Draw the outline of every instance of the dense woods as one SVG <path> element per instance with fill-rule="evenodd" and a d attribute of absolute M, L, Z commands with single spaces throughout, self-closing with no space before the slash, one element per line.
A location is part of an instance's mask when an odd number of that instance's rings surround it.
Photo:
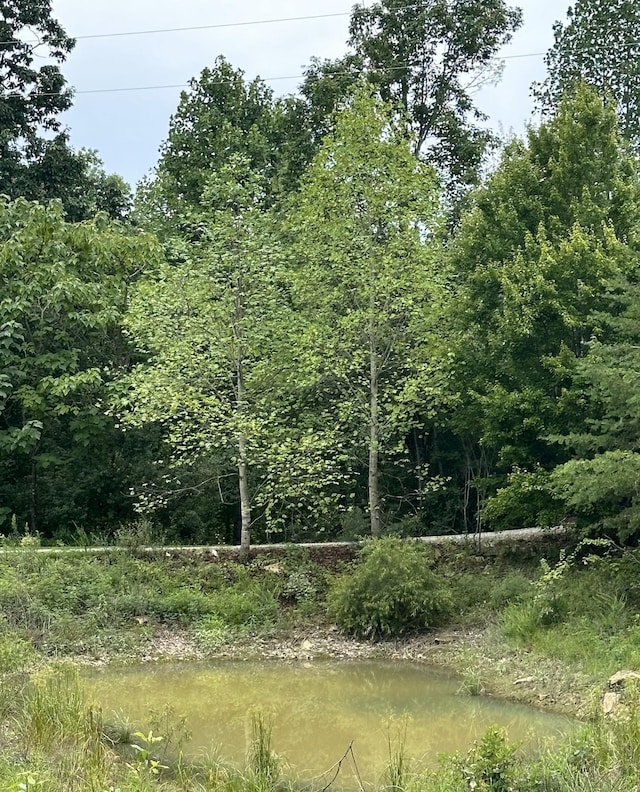
<path fill-rule="evenodd" d="M 600 46 L 611 4 L 577 1 L 547 57 L 548 79 L 533 89 L 544 115 L 523 139 L 497 140 L 465 86 L 499 78 L 495 57 L 521 23 L 520 11 L 503 3 L 433 0 L 416 7 L 394 0 L 381 0 L 366 9 L 354 7 L 344 58 L 310 63 L 297 96 L 276 97 L 260 78 L 249 80 L 221 55 L 194 78 L 171 119 L 156 168 L 132 195 L 120 177 L 105 174 L 95 153 L 72 151 L 57 118 L 73 99 L 60 70 L 74 43 L 52 16 L 50 3 L 1 3 L 0 126 L 0 334 L 0 533 L 38 533 L 46 540 L 108 539 L 126 524 L 147 517 L 166 538 L 186 542 L 290 541 L 500 529 L 574 522 L 583 532 L 633 544 L 640 534 L 638 368 L 638 265 L 640 194 L 637 153 L 637 66 L 630 50 L 614 60 Z M 53 64 L 36 68 L 34 50 L 19 35 L 26 25 L 38 32 Z M 619 3 L 625 38 L 638 44 L 640 20 L 633 4 Z"/>

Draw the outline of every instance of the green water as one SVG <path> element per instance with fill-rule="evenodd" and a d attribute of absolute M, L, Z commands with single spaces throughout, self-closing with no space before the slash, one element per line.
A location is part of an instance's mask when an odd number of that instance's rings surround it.
<path fill-rule="evenodd" d="M 105 714 L 121 712 L 142 729 L 149 724 L 149 712 L 170 705 L 177 715 L 185 715 L 193 736 L 185 751 L 189 756 L 213 752 L 228 761 L 244 766 L 253 713 L 258 709 L 273 721 L 273 748 L 287 762 L 287 774 L 307 778 L 316 777 L 337 762 L 351 743 L 360 773 L 365 780 L 374 781 L 383 770 L 388 754 L 388 736 L 399 732 L 406 721 L 406 752 L 422 766 L 435 764 L 439 753 L 466 750 L 491 724 L 506 727 L 510 739 L 534 748 L 543 738 L 556 737 L 571 730 L 573 723 L 565 718 L 497 700 L 457 694 L 459 681 L 438 669 L 406 663 L 372 662 L 345 663 L 321 662 L 296 665 L 246 662 L 210 665 L 192 664 L 149 666 L 94 672 L 86 681 L 92 698 L 103 707 Z M 354 771 L 350 760 L 342 775 Z"/>

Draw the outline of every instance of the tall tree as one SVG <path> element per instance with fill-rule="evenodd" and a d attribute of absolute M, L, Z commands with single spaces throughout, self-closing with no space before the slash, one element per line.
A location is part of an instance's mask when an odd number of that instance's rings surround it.
<path fill-rule="evenodd" d="M 218 482 L 235 469 L 241 524 L 241 548 L 246 552 L 249 548 L 253 518 L 250 470 L 260 462 L 272 410 L 269 398 L 274 377 L 273 354 L 287 309 L 278 288 L 268 221 L 263 210 L 264 178 L 253 170 L 251 161 L 237 154 L 211 174 L 200 200 L 200 208 L 191 212 L 191 223 L 198 228 L 198 241 L 191 246 L 184 264 L 161 266 L 155 278 L 141 283 L 128 316 L 129 329 L 150 354 L 150 360 L 136 369 L 131 378 L 129 423 L 159 422 L 165 429 L 177 461 L 207 456 L 218 460 Z"/>
<path fill-rule="evenodd" d="M 622 278 L 609 290 L 610 309 L 593 320 L 600 328 L 590 342 L 588 354 L 577 362 L 574 378 L 581 391 L 580 405 L 583 419 L 571 432 L 554 438 L 570 452 L 570 460 L 554 469 L 547 482 L 546 491 L 562 501 L 566 513 L 574 515 L 579 530 L 612 536 L 623 542 L 636 542 L 640 536 L 640 494 L 637 489 L 640 470 L 640 413 L 637 396 L 640 383 L 639 325 L 640 317 L 639 289 L 635 270 L 629 279 Z"/>
<path fill-rule="evenodd" d="M 616 107 L 623 135 L 637 147 L 640 143 L 640 8 L 635 0 L 577 0 L 568 10 L 566 23 L 556 22 L 554 26 L 554 43 L 545 57 L 548 75 L 544 81 L 533 85 L 533 93 L 543 114 L 554 114 L 562 97 L 576 88 L 579 82 L 584 81 L 598 91 L 603 99 L 611 97 Z"/>
<path fill-rule="evenodd" d="M 353 91 L 354 82 L 364 74 L 371 83 L 379 89 L 382 98 L 404 113 L 411 129 L 415 155 L 422 156 L 434 166 L 448 185 L 452 198 L 463 187 L 477 183 L 479 166 L 492 135 L 480 125 L 487 118 L 474 106 L 471 96 L 474 88 L 497 77 L 496 54 L 521 24 L 521 11 L 500 0 L 436 0 L 410 5 L 403 0 L 382 0 L 367 7 L 354 5 L 350 24 L 350 54 L 337 61 L 313 62 L 308 71 L 301 91 L 318 107 L 332 110 Z"/>
<path fill-rule="evenodd" d="M 219 56 L 211 68 L 204 69 L 198 79 L 191 80 L 189 90 L 182 93 L 179 105 L 170 122 L 168 137 L 161 149 L 161 155 L 154 175 L 141 189 L 138 196 L 138 220 L 144 224 L 153 226 L 164 238 L 174 233 L 182 234 L 181 223 L 191 209 L 199 206 L 209 178 L 226 167 L 235 155 L 245 157 L 253 171 L 260 174 L 263 180 L 262 202 L 266 205 L 293 189 L 313 153 L 306 108 L 303 102 L 293 97 L 275 101 L 272 90 L 258 77 L 248 82 L 243 71 L 232 66 L 224 57 Z"/>
<path fill-rule="evenodd" d="M 296 344 L 301 368 L 314 371 L 317 393 L 332 392 L 334 421 L 350 439 L 353 459 L 365 452 L 368 472 L 368 506 L 371 534 L 379 537 L 382 527 L 383 494 L 380 488 L 380 460 L 396 453 L 419 403 L 430 402 L 437 391 L 438 375 L 433 359 L 435 327 L 442 293 L 432 240 L 438 224 L 435 180 L 431 169 L 413 157 L 404 127 L 392 121 L 392 110 L 363 89 L 337 117 L 335 131 L 327 137 L 303 182 L 293 225 L 295 240 L 295 294 L 298 310 L 308 321 Z"/>
<path fill-rule="evenodd" d="M 75 43 L 53 16 L 51 0 L 1 0 L 0 5 L 0 193 L 12 198 L 46 201 L 55 198 L 61 199 L 69 220 L 84 220 L 103 210 L 115 219 L 121 219 L 128 210 L 130 199 L 129 188 L 118 176 L 106 176 L 97 157 L 92 152 L 75 152 L 70 148 L 67 133 L 61 129 L 60 114 L 72 105 L 72 94 L 60 69 Z M 46 62 L 38 68 L 35 58 L 41 58 Z M 51 137 L 42 135 L 43 130 L 49 134 L 56 133 Z"/>
<path fill-rule="evenodd" d="M 475 487 L 487 485 L 486 477 L 518 467 L 533 468 L 537 463 L 548 468 L 559 461 L 557 449 L 546 437 L 567 430 L 579 417 L 571 387 L 575 361 L 586 355 L 597 311 L 607 309 L 607 285 L 634 266 L 638 221 L 638 183 L 635 166 L 618 132 L 616 114 L 589 87 L 581 86 L 575 95 L 562 101 L 554 118 L 528 133 L 527 143 L 516 141 L 507 148 L 500 166 L 475 197 L 473 208 L 464 219 L 452 247 L 453 264 L 461 284 L 456 320 L 462 332 L 458 353 L 459 383 L 463 396 L 455 417 L 459 437 L 465 436 L 489 464 L 472 472 Z"/>

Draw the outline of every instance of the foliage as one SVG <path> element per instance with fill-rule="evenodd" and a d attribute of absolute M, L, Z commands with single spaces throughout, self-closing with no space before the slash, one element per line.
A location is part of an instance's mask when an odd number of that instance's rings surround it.
<path fill-rule="evenodd" d="M 540 467 L 531 472 L 517 469 L 508 475 L 506 486 L 497 490 L 495 494 L 487 501 L 483 509 L 483 517 L 494 530 L 523 527 L 532 524 L 548 527 L 560 524 L 566 512 L 566 506 L 562 499 L 554 496 L 550 473 Z"/>
<path fill-rule="evenodd" d="M 491 135 L 476 124 L 486 119 L 471 101 L 469 85 L 475 88 L 494 79 L 495 53 L 507 42 L 523 20 L 520 9 L 508 6 L 503 0 L 451 2 L 432 0 L 417 7 L 407 5 L 400 0 L 382 0 L 367 7 L 354 6 L 350 26 L 350 44 L 361 58 L 370 80 L 380 91 L 381 96 L 406 113 L 414 135 L 416 154 L 426 150 L 426 159 L 444 174 L 445 180 L 459 187 L 475 183 L 480 163 Z"/>
<path fill-rule="evenodd" d="M 301 328 L 294 341 L 301 374 L 317 400 L 331 399 L 332 408 L 326 416 L 349 441 L 350 447 L 337 450 L 352 457 L 368 457 L 368 500 L 371 534 L 381 534 L 381 515 L 379 462 L 384 458 L 402 457 L 404 436 L 419 405 L 428 410 L 429 402 L 436 401 L 444 374 L 437 355 L 437 325 L 443 297 L 442 274 L 436 265 L 437 247 L 435 236 L 438 220 L 432 171 L 412 158 L 403 130 L 392 120 L 390 107 L 376 100 L 365 87 L 337 118 L 335 132 L 327 137 L 304 180 L 291 222 L 297 243 L 292 251 L 293 294 Z"/>
<path fill-rule="evenodd" d="M 640 45 L 640 13 L 637 3 L 632 0 L 577 0 L 568 10 L 566 23 L 556 22 L 554 26 L 554 43 L 546 55 L 547 77 L 541 84 L 534 84 L 533 91 L 539 106 L 545 113 L 554 112 L 563 96 L 575 89 L 579 81 L 584 81 L 598 91 L 601 97 L 613 100 L 623 133 L 636 147 L 640 142 L 640 69 L 639 65 Z"/>
<path fill-rule="evenodd" d="M 361 552 L 359 562 L 353 571 L 337 580 L 328 594 L 328 615 L 342 630 L 361 638 L 379 639 L 394 637 L 413 630 L 428 629 L 438 624 L 448 612 L 451 602 L 451 595 L 431 567 L 432 562 L 426 549 L 418 543 L 390 538 L 383 538 L 367 544 Z"/>
<path fill-rule="evenodd" d="M 156 232 L 163 240 L 173 236 L 182 239 L 190 235 L 188 212 L 192 209 L 200 209 L 210 179 L 229 167 L 234 158 L 244 158 L 249 169 L 261 177 L 264 191 L 260 201 L 264 207 L 293 188 L 312 155 L 312 143 L 301 103 L 293 98 L 274 100 L 273 93 L 261 79 L 245 80 L 243 71 L 232 66 L 223 56 L 219 56 L 212 66 L 190 81 L 188 90 L 181 93 L 180 102 L 170 121 L 168 137 L 161 147 L 160 158 L 154 175 L 140 186 L 136 204 L 136 218 L 147 228 Z"/>
<path fill-rule="evenodd" d="M 567 458 L 549 437 L 580 426 L 583 416 L 582 386 L 574 380 L 581 359 L 587 355 L 592 334 L 606 331 L 611 289 L 634 268 L 639 203 L 636 167 L 620 137 L 614 111 L 584 85 L 560 104 L 555 116 L 536 130 L 530 129 L 526 145 L 516 140 L 506 149 L 499 167 L 478 193 L 451 246 L 453 267 L 460 277 L 460 290 L 452 323 L 457 329 L 455 381 L 462 395 L 447 423 L 461 445 L 465 492 L 476 489 L 480 501 L 513 471 L 511 484 L 523 497 L 515 515 L 524 525 L 534 525 L 555 515 L 541 513 L 544 472 Z M 500 520 L 510 497 L 507 486 L 493 508 Z"/>
<path fill-rule="evenodd" d="M 479 792 L 510 792 L 513 788 L 515 757 L 516 747 L 508 744 L 505 733 L 497 728 L 490 728 L 465 756 L 454 759 L 454 765 L 464 781 L 465 788 Z"/>
<path fill-rule="evenodd" d="M 2 89 L 0 104 L 0 193 L 12 199 L 20 197 L 45 202 L 55 198 L 62 201 L 67 219 L 72 221 L 87 220 L 102 210 L 115 219 L 123 219 L 129 209 L 130 189 L 120 177 L 106 174 L 97 155 L 91 151 L 74 152 L 69 146 L 68 133 L 60 130 L 59 115 L 71 106 L 72 92 L 66 85 L 60 66 L 76 44 L 53 16 L 51 0 L 34 0 L 27 2 L 4 0 L 1 11 L 0 34 L 3 55 L 0 67 L 0 85 Z M 36 59 L 41 59 L 46 62 L 38 68 Z"/>
<path fill-rule="evenodd" d="M 125 364 L 128 352 L 117 323 L 126 301 L 129 284 L 156 255 L 154 241 L 144 234 L 131 232 L 101 216 L 79 225 L 66 222 L 59 203 L 44 205 L 0 200 L 0 278 L 3 284 L 0 308 L 0 462 L 8 486 L 1 491 L 6 515 L 17 514 L 21 523 L 27 520 L 33 533 L 42 519 L 46 526 L 57 498 L 52 493 L 41 499 L 41 489 L 53 481 L 68 488 L 62 498 L 78 499 L 76 515 L 80 516 L 83 500 L 88 511 L 92 508 L 86 501 L 95 498 L 94 512 L 110 513 L 97 486 L 95 493 L 74 489 L 74 478 L 87 481 L 98 470 L 104 479 L 111 475 L 109 454 L 116 435 L 113 423 L 100 408 L 116 369 Z"/>
<path fill-rule="evenodd" d="M 58 65 L 64 61 L 75 44 L 52 14 L 51 0 L 38 0 L 26 3 L 15 0 L 4 0 L 0 25 L 3 55 L 0 73 L 2 96 L 0 107 L 1 163 L 0 182 L 3 186 L 11 182 L 14 168 L 20 163 L 22 142 L 30 143 L 36 140 L 40 129 L 57 130 L 61 124 L 56 116 L 71 106 L 71 91 L 65 88 L 65 82 Z M 42 48 L 49 62 L 37 68 L 33 63 Z"/>
<path fill-rule="evenodd" d="M 162 427 L 173 451 L 172 462 L 188 466 L 200 459 L 209 460 L 214 471 L 209 484 L 225 501 L 225 479 L 235 477 L 237 494 L 226 496 L 240 506 L 242 546 L 247 548 L 252 525 L 262 513 L 268 530 L 276 528 L 290 502 L 303 514 L 305 500 L 326 510 L 334 501 L 323 489 L 335 474 L 335 468 L 326 460 L 327 442 L 312 428 L 293 420 L 296 363 L 291 351 L 297 320 L 291 311 L 271 217 L 261 208 L 267 182 L 246 157 L 237 156 L 210 176 L 198 211 L 193 210 L 189 221 L 196 237 L 183 264 L 164 264 L 152 278 L 141 281 L 125 321 L 140 346 L 147 350 L 150 358 L 126 379 L 121 408 L 128 424 L 156 423 Z"/>
<path fill-rule="evenodd" d="M 640 461 L 637 451 L 637 442 L 640 430 L 640 416 L 637 409 L 638 364 L 638 287 L 633 276 L 627 281 L 621 281 L 611 295 L 610 315 L 604 318 L 600 340 L 594 337 L 589 345 L 589 354 L 578 362 L 575 377 L 582 387 L 585 422 L 573 432 L 556 435 L 554 439 L 562 446 L 571 450 L 573 458 L 553 471 L 550 481 L 552 493 L 562 500 L 567 511 L 575 516 L 579 528 L 586 533 L 617 537 L 620 542 L 634 543 L 640 533 L 640 503 L 638 499 L 637 484 Z"/>
<path fill-rule="evenodd" d="M 455 200 L 465 188 L 478 182 L 479 166 L 492 135 L 480 125 L 486 118 L 473 104 L 471 93 L 483 84 L 497 80 L 500 70 L 496 68 L 495 53 L 509 41 L 521 22 L 521 11 L 500 0 L 488 2 L 450 2 L 431 0 L 416 7 L 397 0 L 384 0 L 366 6 L 354 5 L 350 22 L 350 52 L 335 61 L 311 61 L 300 90 L 306 98 L 314 126 L 327 134 L 332 126 L 326 121 L 331 112 L 353 95 L 355 87 L 363 76 L 406 122 L 411 132 L 414 153 L 423 157 L 437 169 L 448 189 L 450 199 Z"/>

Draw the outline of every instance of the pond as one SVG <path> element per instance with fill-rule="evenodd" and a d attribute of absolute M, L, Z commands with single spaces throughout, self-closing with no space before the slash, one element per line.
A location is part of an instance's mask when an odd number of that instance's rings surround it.
<path fill-rule="evenodd" d="M 389 735 L 395 743 L 406 722 L 406 753 L 422 765 L 434 765 L 440 752 L 464 751 L 491 725 L 506 727 L 510 741 L 521 741 L 532 751 L 543 739 L 562 735 L 573 729 L 573 722 L 563 717 L 494 699 L 457 694 L 461 682 L 444 671 L 419 664 L 382 662 L 324 662 L 295 665 L 245 662 L 241 663 L 149 665 L 92 672 L 85 681 L 91 697 L 104 708 L 107 719 L 112 712 L 122 713 L 141 729 L 149 723 L 149 712 L 170 705 L 178 716 L 185 715 L 193 736 L 185 751 L 189 756 L 214 752 L 227 761 L 244 767 L 253 714 L 261 711 L 273 724 L 272 748 L 287 762 L 287 775 L 309 779 L 318 776 L 337 762 L 351 743 L 360 773 L 365 781 L 374 781 L 384 769 L 389 753 Z"/>

